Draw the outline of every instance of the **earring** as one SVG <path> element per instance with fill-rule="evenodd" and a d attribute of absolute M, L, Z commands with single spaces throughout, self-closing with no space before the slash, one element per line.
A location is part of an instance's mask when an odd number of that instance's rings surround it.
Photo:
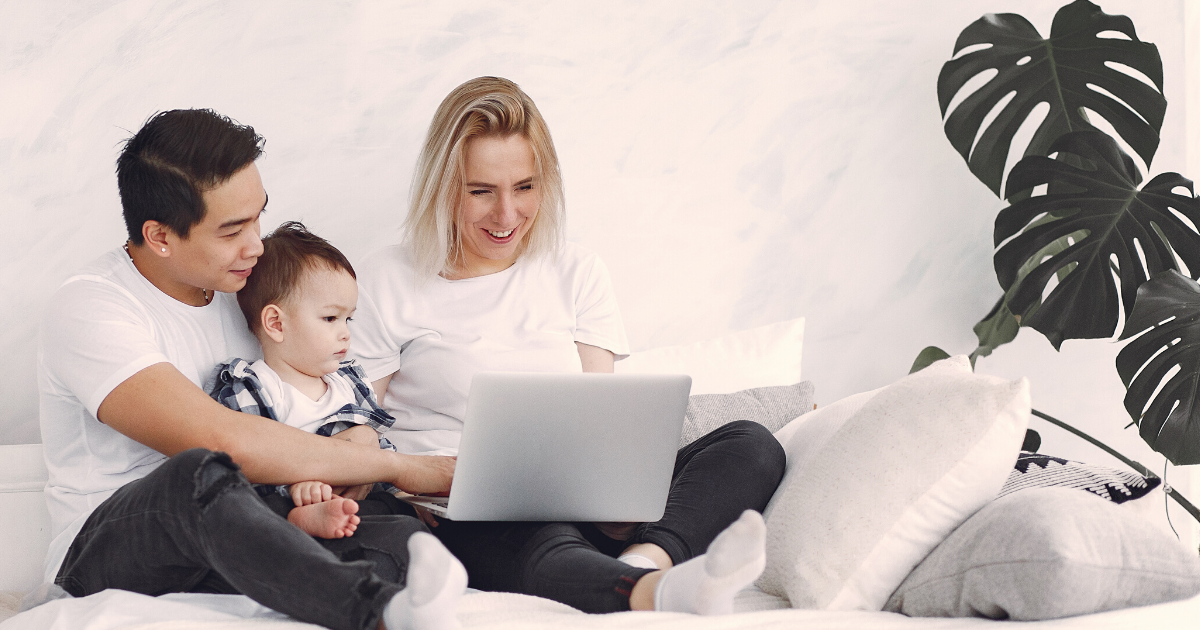
<path fill-rule="evenodd" d="M 165 247 L 162 247 L 161 250 L 161 252 L 165 253 L 167 251 Z"/>

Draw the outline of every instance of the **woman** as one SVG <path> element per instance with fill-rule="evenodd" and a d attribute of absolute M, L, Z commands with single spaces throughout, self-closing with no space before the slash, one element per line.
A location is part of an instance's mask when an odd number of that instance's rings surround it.
<path fill-rule="evenodd" d="M 471 378 L 477 371 L 612 372 L 615 360 L 628 355 L 625 332 L 605 266 L 593 253 L 563 241 L 563 192 L 557 157 L 545 122 L 529 97 L 509 80 L 483 76 L 463 84 L 448 95 L 435 113 L 415 174 L 404 244 L 373 253 L 359 265 L 361 290 L 352 348 L 396 422 L 390 438 L 404 453 L 456 454 Z M 763 566 L 763 526 L 760 513 L 783 475 L 784 455 L 775 439 L 759 425 L 736 421 L 697 441 L 679 453 L 664 519 L 653 524 L 482 523 L 442 521 L 432 531 L 467 567 L 471 586 L 485 590 L 514 591 L 547 597 L 589 612 L 660 609 L 704 613 L 730 612 L 734 593 L 754 580 Z"/>

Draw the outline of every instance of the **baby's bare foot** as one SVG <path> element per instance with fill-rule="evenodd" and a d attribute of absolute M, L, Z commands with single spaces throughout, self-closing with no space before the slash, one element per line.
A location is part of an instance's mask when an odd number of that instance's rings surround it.
<path fill-rule="evenodd" d="M 294 508 L 288 514 L 288 520 L 309 535 L 320 538 L 333 539 L 352 536 L 361 519 L 356 515 L 359 506 L 355 501 L 335 496 L 331 500 Z"/>

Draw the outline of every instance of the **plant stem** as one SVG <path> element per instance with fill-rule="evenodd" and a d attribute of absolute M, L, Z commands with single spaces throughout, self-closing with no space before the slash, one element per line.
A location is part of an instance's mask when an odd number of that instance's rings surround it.
<path fill-rule="evenodd" d="M 1064 422 L 1039 411 L 1033 408 L 1032 414 L 1066 430 L 1080 437 L 1111 455 L 1127 465 L 1148 479 L 1162 479 L 1143 465 L 1124 456 L 1110 447 L 1087 434 Z M 1163 483 L 1164 491 L 1181 506 L 1195 519 L 1200 523 L 1200 511 L 1169 484 Z"/>

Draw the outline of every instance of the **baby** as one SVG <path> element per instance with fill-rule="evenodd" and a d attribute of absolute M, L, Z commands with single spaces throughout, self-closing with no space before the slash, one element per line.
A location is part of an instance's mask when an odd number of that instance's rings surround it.
<path fill-rule="evenodd" d="M 351 339 L 347 323 L 356 308 L 358 293 L 353 267 L 337 249 L 296 222 L 286 222 L 263 240 L 264 251 L 246 284 L 236 297 L 250 328 L 261 344 L 264 358 L 251 364 L 240 358 L 218 366 L 210 395 L 227 407 L 277 420 L 299 429 L 339 439 L 392 448 L 391 444 L 377 435 L 390 427 L 395 420 L 380 408 L 361 368 L 345 359 Z M 371 486 L 338 490 L 320 481 L 307 481 L 286 486 L 255 486 L 270 507 L 308 534 L 319 538 L 341 538 L 353 535 L 359 522 L 360 504 L 349 497 L 364 498 Z M 394 514 L 394 497 L 386 492 L 374 492 L 367 501 L 388 503 L 377 512 Z"/>

